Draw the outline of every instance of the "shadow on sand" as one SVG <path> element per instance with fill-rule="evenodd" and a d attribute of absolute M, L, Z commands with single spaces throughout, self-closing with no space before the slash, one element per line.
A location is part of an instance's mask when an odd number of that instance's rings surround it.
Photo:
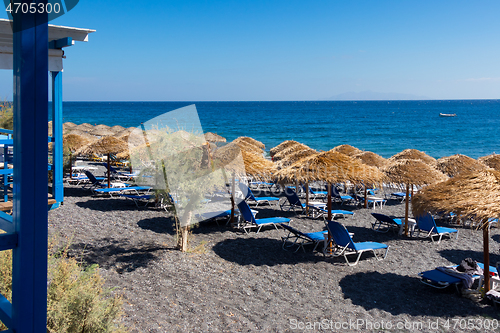
<path fill-rule="evenodd" d="M 452 287 L 447 290 L 438 290 L 420 283 L 418 277 L 404 276 L 392 273 L 366 272 L 360 272 L 343 278 L 339 284 L 346 299 L 350 299 L 353 304 L 361 306 L 367 310 L 378 309 L 394 315 L 407 314 L 413 316 L 426 316 L 439 317 L 487 315 L 495 318 L 499 317 L 498 313 L 492 306 L 484 307 L 484 304 L 479 304 L 469 299 L 458 296 Z"/>
<path fill-rule="evenodd" d="M 108 238 L 103 238 L 96 243 L 101 244 L 106 244 L 101 246 L 94 246 L 90 244 L 80 243 L 71 245 L 70 249 L 72 253 L 89 265 L 97 264 L 101 267 L 108 269 L 114 267 L 118 273 L 129 272 L 141 267 L 145 267 L 151 262 L 157 260 L 158 256 L 162 251 L 172 249 L 154 244 L 143 244 L 136 246 L 131 245 L 126 242 L 118 241 Z"/>
<path fill-rule="evenodd" d="M 213 251 L 223 259 L 242 265 L 251 265 L 260 266 L 265 265 L 272 266 L 284 264 L 294 264 L 302 262 L 316 262 L 325 260 L 321 255 L 311 253 L 312 247 L 306 247 L 306 254 L 301 250 L 296 253 L 292 253 L 295 249 L 291 251 L 286 251 L 282 249 L 282 242 L 276 239 L 264 238 L 248 238 L 228 239 L 218 243 L 213 247 Z"/>

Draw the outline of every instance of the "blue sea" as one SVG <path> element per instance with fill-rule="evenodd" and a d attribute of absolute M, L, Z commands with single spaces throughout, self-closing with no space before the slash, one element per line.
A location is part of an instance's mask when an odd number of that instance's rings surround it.
<path fill-rule="evenodd" d="M 327 150 L 342 144 L 349 144 L 363 150 L 369 150 L 387 158 L 407 148 L 419 149 L 436 158 L 460 153 L 475 158 L 496 152 L 500 154 L 500 100 L 434 100 L 430 101 L 314 101 L 280 102 L 63 102 L 63 119 L 78 124 L 86 122 L 93 124 L 120 125 L 125 127 L 138 126 L 143 122 L 162 114 L 182 107 L 195 104 L 204 132 L 214 132 L 225 137 L 230 141 L 239 136 L 249 136 L 265 143 L 267 150 L 286 140 L 296 140 L 318 150 Z M 440 113 L 455 113 L 457 117 L 439 117 Z"/>

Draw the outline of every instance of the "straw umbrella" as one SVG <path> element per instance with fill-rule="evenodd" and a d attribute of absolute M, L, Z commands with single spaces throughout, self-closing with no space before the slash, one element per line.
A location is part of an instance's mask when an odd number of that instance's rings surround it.
<path fill-rule="evenodd" d="M 87 139 L 91 140 L 95 140 L 96 138 L 96 137 L 92 135 L 85 131 L 83 131 L 75 128 L 71 130 L 70 130 L 68 134 L 72 134 L 87 138 Z"/>
<path fill-rule="evenodd" d="M 436 167 L 442 172 L 450 177 L 453 177 L 461 173 L 468 173 L 468 172 L 484 170 L 489 167 L 479 161 L 464 155 L 460 154 L 440 158 L 437 161 Z"/>
<path fill-rule="evenodd" d="M 287 140 L 274 147 L 270 149 L 270 154 L 272 157 L 280 151 L 285 149 L 289 147 L 300 143 L 296 142 L 298 141 L 291 140 Z"/>
<path fill-rule="evenodd" d="M 85 137 L 74 134 L 68 134 L 63 136 L 63 147 L 69 150 L 70 154 L 69 156 L 70 172 L 70 178 L 72 178 L 72 157 L 75 152 L 79 149 L 86 145 L 88 145 L 91 141 L 91 140 Z"/>
<path fill-rule="evenodd" d="M 489 250 L 488 219 L 492 217 L 496 217 L 500 216 L 500 171 L 490 170 L 475 171 L 468 173 L 462 173 L 446 181 L 428 186 L 413 198 L 412 205 L 414 215 L 420 216 L 428 212 L 452 212 L 465 217 L 472 217 L 481 221 L 483 230 L 483 246 L 484 266 L 485 288 L 489 290 Z"/>
<path fill-rule="evenodd" d="M 305 158 L 298 161 L 286 168 L 279 170 L 275 174 L 279 181 L 295 180 L 300 182 L 325 181 L 328 183 L 328 218 L 331 219 L 331 184 L 334 183 L 350 181 L 356 184 L 367 182 L 376 184 L 382 182 L 384 175 L 378 169 L 365 165 L 358 160 L 341 153 L 330 150 L 330 151 L 319 153 Z"/>
<path fill-rule="evenodd" d="M 257 147 L 263 150 L 265 147 L 264 143 L 261 142 L 250 137 L 246 137 L 242 136 L 243 137 L 239 137 L 233 141 L 237 143 L 238 142 L 244 142 Z"/>
<path fill-rule="evenodd" d="M 494 169 L 498 171 L 500 171 L 500 155 L 496 154 L 491 154 L 491 155 L 480 157 L 478 160 L 483 163 L 489 167 Z"/>
<path fill-rule="evenodd" d="M 344 145 L 340 145 L 332 149 L 335 153 L 336 152 L 342 153 L 349 156 L 353 156 L 361 153 L 363 152 L 359 149 L 347 144 L 342 144 Z"/>
<path fill-rule="evenodd" d="M 254 145 L 247 142 L 241 140 L 237 141 L 237 139 L 236 139 L 231 142 L 239 146 L 242 151 L 251 152 L 255 154 L 263 154 L 263 150 L 260 148 Z"/>
<path fill-rule="evenodd" d="M 410 185 L 426 185 L 441 181 L 446 180 L 447 176 L 442 173 L 438 170 L 420 160 L 402 159 L 397 160 L 393 160 L 386 166 L 382 170 L 390 181 L 396 183 L 406 185 L 405 212 L 405 235 L 408 236 L 408 216 Z"/>
<path fill-rule="evenodd" d="M 116 125 L 109 128 L 109 130 L 110 130 L 115 133 L 115 134 L 120 132 L 126 129 L 124 127 L 119 125 Z"/>
<path fill-rule="evenodd" d="M 387 159 L 386 159 L 379 155 L 370 151 L 364 151 L 358 154 L 352 156 L 358 159 L 363 163 L 367 165 L 372 166 L 379 168 L 384 167 L 387 163 Z"/>
<path fill-rule="evenodd" d="M 387 164 L 387 160 L 375 153 L 369 151 L 365 151 L 360 153 L 353 156 L 354 158 L 358 159 L 364 164 L 374 167 L 379 168 L 383 167 Z M 367 208 L 367 191 L 366 184 L 364 184 L 364 208 Z"/>
<path fill-rule="evenodd" d="M 277 167 L 286 167 L 302 159 L 319 153 L 315 150 L 308 147 L 306 149 L 300 150 L 293 152 L 292 152 L 288 155 L 285 156 L 276 162 Z"/>
<path fill-rule="evenodd" d="M 424 152 L 414 149 L 406 149 L 396 154 L 389 158 L 389 161 L 392 162 L 398 160 L 404 159 L 405 160 L 420 160 L 425 163 L 431 165 L 435 165 L 436 161 L 436 159 L 428 155 Z"/>
<path fill-rule="evenodd" d="M 273 155 L 273 162 L 277 162 L 289 156 L 298 152 L 306 150 L 310 150 L 311 148 L 306 145 L 299 143 L 292 145 L 278 152 Z"/>
<path fill-rule="evenodd" d="M 101 126 L 100 124 L 92 129 L 88 131 L 89 134 L 100 137 L 111 136 L 113 136 L 115 133 L 108 128 L 101 127 L 97 127 L 100 126 Z M 106 126 L 104 125 L 102 125 L 102 126 Z"/>
<path fill-rule="evenodd" d="M 85 123 L 78 125 L 72 128 L 75 129 L 81 130 L 84 131 L 88 131 L 92 129 L 93 129 L 94 125 L 93 127 L 92 125 L 88 123 Z"/>
<path fill-rule="evenodd" d="M 211 142 L 225 142 L 227 141 L 226 138 L 223 137 L 214 133 L 210 132 L 204 134 L 206 141 Z"/>
<path fill-rule="evenodd" d="M 99 154 L 107 154 L 107 168 L 108 166 L 107 174 L 108 188 L 111 184 L 110 177 L 110 154 L 116 154 L 124 151 L 128 149 L 127 143 L 122 140 L 116 138 L 111 136 L 107 136 L 87 145 L 86 147 L 82 148 L 81 153 L 86 154 L 92 153 Z"/>

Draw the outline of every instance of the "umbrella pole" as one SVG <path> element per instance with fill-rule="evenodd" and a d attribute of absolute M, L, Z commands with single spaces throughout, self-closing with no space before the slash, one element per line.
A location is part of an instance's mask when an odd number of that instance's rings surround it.
<path fill-rule="evenodd" d="M 364 186 L 364 208 L 367 208 L 368 205 L 366 204 L 368 203 L 367 200 L 367 188 L 365 183 Z"/>
<path fill-rule="evenodd" d="M 299 193 L 299 184 L 297 179 L 296 177 L 295 184 L 297 196 Z"/>
<path fill-rule="evenodd" d="M 308 182 L 305 183 L 306 199 L 306 217 L 309 213 L 309 209 L 308 204 L 309 206 L 309 189 Z"/>
<path fill-rule="evenodd" d="M 484 224 L 483 222 L 483 248 L 484 278 L 484 287 L 485 293 L 489 291 L 490 289 L 490 275 L 489 268 L 490 264 L 489 255 L 489 235 L 488 224 L 487 218 Z"/>
<path fill-rule="evenodd" d="M 110 188 L 110 153 L 108 153 L 107 156 L 107 174 L 108 188 Z"/>
<path fill-rule="evenodd" d="M 235 176 L 233 172 L 232 176 L 231 185 L 231 210 L 230 225 L 233 226 L 234 226 L 235 208 L 235 202 L 234 198 L 235 188 Z"/>
<path fill-rule="evenodd" d="M 71 152 L 69 156 L 70 172 L 70 179 L 72 179 L 72 156 Z"/>
<path fill-rule="evenodd" d="M 405 207 L 405 227 L 404 225 L 405 232 L 405 236 L 408 236 L 408 220 L 409 202 L 409 184 L 406 184 L 406 190 Z"/>
<path fill-rule="evenodd" d="M 328 219 L 329 222 L 332 218 L 332 214 L 331 209 L 332 211 L 331 198 L 331 185 L 329 181 L 327 184 L 327 207 L 328 215 L 327 213 Z M 333 248 L 332 239 L 332 234 L 331 236 L 329 229 L 328 231 L 328 244 L 329 254 L 332 254 L 332 246 Z"/>

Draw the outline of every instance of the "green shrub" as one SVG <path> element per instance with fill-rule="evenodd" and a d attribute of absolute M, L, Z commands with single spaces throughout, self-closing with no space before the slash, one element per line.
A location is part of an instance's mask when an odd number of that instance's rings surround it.
<path fill-rule="evenodd" d="M 0 105 L 0 128 L 12 130 L 13 128 L 13 108 L 12 103 L 6 102 L 2 102 Z"/>
<path fill-rule="evenodd" d="M 127 332 L 126 328 L 116 323 L 122 314 L 122 301 L 119 295 L 110 295 L 111 290 L 103 290 L 104 281 L 99 273 L 98 266 L 94 265 L 84 269 L 78 261 L 66 255 L 66 249 L 59 254 L 50 251 L 48 259 L 48 268 L 47 325 L 47 332 L 83 332 L 87 333 L 102 332 Z M 11 269 L 12 263 L 12 251 L 2 251 L 0 255 L 0 292 L 11 301 L 12 275 Z M 0 329 L 7 329 L 4 325 L 0 323 Z"/>

